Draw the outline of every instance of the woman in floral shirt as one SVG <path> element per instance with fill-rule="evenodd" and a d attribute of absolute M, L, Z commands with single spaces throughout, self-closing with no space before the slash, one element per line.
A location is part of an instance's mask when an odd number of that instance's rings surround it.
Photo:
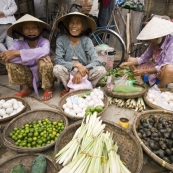
<path fill-rule="evenodd" d="M 173 23 L 170 21 L 156 17 L 153 17 L 143 29 L 136 39 L 141 40 L 147 40 L 151 43 L 150 44 L 146 51 L 139 57 L 135 58 L 130 57 L 127 62 L 122 63 L 119 67 L 127 66 L 131 66 L 135 75 L 137 76 L 141 76 L 145 74 L 148 74 L 149 83 L 151 86 L 155 84 L 157 79 L 161 80 L 160 81 L 158 85 L 159 88 L 162 88 L 173 81 L 173 35 L 170 34 L 173 32 Z"/>

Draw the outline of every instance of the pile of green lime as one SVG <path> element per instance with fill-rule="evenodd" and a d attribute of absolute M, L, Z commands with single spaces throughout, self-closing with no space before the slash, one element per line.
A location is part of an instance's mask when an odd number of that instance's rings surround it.
<path fill-rule="evenodd" d="M 88 107 L 85 111 L 85 116 L 91 115 L 95 112 L 99 113 L 103 111 L 103 107 L 101 106 L 95 106 L 97 107 L 92 106 L 90 107 Z"/>
<path fill-rule="evenodd" d="M 9 137 L 10 137 L 15 141 L 15 145 L 17 146 L 30 148 L 41 147 L 45 146 L 53 142 L 58 138 L 60 134 L 64 129 L 65 128 L 63 120 L 57 121 L 51 121 L 48 119 L 44 119 L 42 120 L 41 120 L 29 122 L 21 127 L 19 128 L 15 127 L 12 132 L 9 133 Z"/>

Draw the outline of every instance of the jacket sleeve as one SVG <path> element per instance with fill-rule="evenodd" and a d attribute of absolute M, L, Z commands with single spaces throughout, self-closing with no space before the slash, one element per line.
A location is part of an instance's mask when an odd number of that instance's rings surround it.
<path fill-rule="evenodd" d="M 151 43 L 148 48 L 146 50 L 141 56 L 142 57 L 137 57 L 137 60 L 139 65 L 144 63 L 148 62 L 151 57 L 152 57 L 153 53 L 153 46 Z"/>
<path fill-rule="evenodd" d="M 9 8 L 3 11 L 5 16 L 7 17 L 8 16 L 14 15 L 14 14 L 17 10 L 17 6 L 14 0 L 11 0 Z"/>
<path fill-rule="evenodd" d="M 94 46 L 90 38 L 86 37 L 85 38 L 84 46 L 85 52 L 88 58 L 89 57 L 90 59 L 90 63 L 84 67 L 88 68 L 93 68 L 97 66 L 101 65 L 99 61 L 99 59 Z"/>
<path fill-rule="evenodd" d="M 73 66 L 74 62 L 66 61 L 64 58 L 66 53 L 65 48 L 67 45 L 65 45 L 64 38 L 62 35 L 61 37 L 59 37 L 56 41 L 56 51 L 55 64 L 63 65 L 65 67 L 70 71 L 71 71 Z"/>

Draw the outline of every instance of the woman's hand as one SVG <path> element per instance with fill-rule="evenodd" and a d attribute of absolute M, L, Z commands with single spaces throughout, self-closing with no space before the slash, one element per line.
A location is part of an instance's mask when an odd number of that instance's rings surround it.
<path fill-rule="evenodd" d="M 46 62 L 51 62 L 51 58 L 48 56 L 44 56 L 46 57 L 42 57 L 41 59 Z"/>
<path fill-rule="evenodd" d="M 145 70 L 146 71 L 147 70 L 143 69 L 139 69 L 141 70 L 135 69 L 133 72 L 135 76 L 140 76 L 146 74 Z"/>
<path fill-rule="evenodd" d="M 88 69 L 81 64 L 82 63 L 76 62 L 74 65 L 74 67 L 78 68 L 78 70 L 81 74 L 83 78 L 88 72 Z"/>
<path fill-rule="evenodd" d="M 2 61 L 7 62 L 12 59 L 16 57 L 16 56 L 20 56 L 20 51 L 18 50 L 8 50 L 3 52 L 2 52 L 0 56 L 0 59 L 1 57 Z"/>
<path fill-rule="evenodd" d="M 123 68 L 127 66 L 129 66 L 133 64 L 130 62 L 124 62 L 120 64 L 120 67 Z"/>
<path fill-rule="evenodd" d="M 82 77 L 82 76 L 80 72 L 77 72 L 74 76 L 72 80 L 73 84 L 77 84 L 81 83 Z"/>

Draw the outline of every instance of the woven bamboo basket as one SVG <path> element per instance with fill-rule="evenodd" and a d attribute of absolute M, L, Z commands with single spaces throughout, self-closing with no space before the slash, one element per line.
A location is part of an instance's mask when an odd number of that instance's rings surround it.
<path fill-rule="evenodd" d="M 15 128 L 13 127 L 18 127 L 18 128 L 28 123 L 29 122 L 36 121 L 48 118 L 51 121 L 56 121 L 63 120 L 65 124 L 65 129 L 68 125 L 68 120 L 60 111 L 56 111 L 47 109 L 38 110 L 40 109 L 36 110 L 33 110 L 26 112 L 9 122 L 3 131 L 3 141 L 5 146 L 11 149 L 20 153 L 32 153 L 44 151 L 55 145 L 55 141 L 45 146 L 41 147 L 33 148 L 29 148 L 18 146 L 17 147 L 14 143 L 14 140 L 9 137 L 8 134 Z"/>
<path fill-rule="evenodd" d="M 11 158 L 10 158 L 0 165 L 0 172 L 3 173 L 10 173 L 10 172 L 13 168 L 15 166 L 18 164 L 20 164 L 24 165 L 27 171 L 27 172 L 31 172 L 32 162 L 36 157 L 40 155 L 40 154 L 20 154 L 16 156 L 15 156 Z M 52 159 L 46 155 L 42 154 L 41 155 L 43 155 L 46 159 L 46 164 L 47 162 L 46 171 L 45 173 L 57 173 L 58 171 L 56 165 Z"/>
<path fill-rule="evenodd" d="M 122 161 L 125 162 L 127 168 L 133 173 L 140 173 L 143 163 L 143 153 L 139 143 L 138 142 L 134 136 L 124 128 L 120 126 L 117 124 L 107 121 L 103 121 L 104 124 L 106 124 L 106 126 L 105 130 L 111 132 L 113 132 L 114 135 L 113 136 L 115 142 L 117 142 L 118 148 L 119 146 L 118 153 Z M 66 130 L 62 132 L 57 141 L 56 142 L 54 152 L 55 155 L 71 140 L 74 135 L 76 130 L 80 127 L 81 123 L 81 121 L 78 121 L 78 122 L 71 124 L 73 125 L 68 126 Z M 63 169 L 62 168 L 62 166 L 58 164 L 57 165 L 59 170 Z"/>
<path fill-rule="evenodd" d="M 165 109 L 152 103 L 147 99 L 147 92 L 146 92 L 143 97 L 145 102 L 150 108 L 157 109 Z M 163 89 L 159 89 L 163 92 L 168 91 L 172 93 L 173 93 L 173 90 L 166 88 L 161 88 Z"/>
<path fill-rule="evenodd" d="M 26 111 L 27 107 L 27 103 L 24 98 L 18 97 L 3 97 L 1 98 L 0 99 L 0 100 L 3 99 L 6 101 L 12 99 L 16 99 L 17 101 L 21 101 L 22 102 L 24 106 L 22 110 L 16 114 L 12 116 L 6 118 L 0 119 L 0 123 L 6 122 L 11 120 L 21 114 Z"/>
<path fill-rule="evenodd" d="M 154 153 L 146 146 L 138 135 L 136 130 L 140 124 L 140 120 L 141 118 L 146 119 L 144 118 L 149 118 L 149 116 L 153 115 L 157 118 L 163 117 L 167 119 L 168 120 L 173 120 L 173 113 L 171 111 L 157 110 L 149 110 L 151 111 L 146 111 L 138 115 L 135 119 L 133 125 L 133 130 L 134 134 L 141 145 L 144 151 L 156 162 L 162 166 L 172 171 L 173 171 L 173 165 L 168 163 L 159 157 Z"/>
<path fill-rule="evenodd" d="M 77 91 L 70 92 L 64 96 L 62 98 L 59 103 L 59 108 L 62 113 L 67 117 L 71 119 L 76 120 L 82 119 L 82 117 L 72 116 L 64 112 L 63 107 L 63 106 L 66 102 L 66 99 L 71 96 L 85 93 L 86 92 L 90 90 L 85 89 L 83 90 L 75 90 Z M 103 110 L 99 113 L 98 114 L 99 117 L 103 112 L 105 112 L 108 106 L 108 98 L 104 93 L 104 99 L 103 101 L 105 106 L 104 106 Z"/>
<path fill-rule="evenodd" d="M 124 99 L 128 99 L 137 98 L 142 96 L 146 93 L 146 89 L 145 86 L 135 84 L 134 86 L 141 88 L 142 88 L 142 91 L 133 93 L 121 93 L 109 91 L 105 86 L 104 89 L 104 90 L 106 94 L 112 97 L 120 98 Z"/>

